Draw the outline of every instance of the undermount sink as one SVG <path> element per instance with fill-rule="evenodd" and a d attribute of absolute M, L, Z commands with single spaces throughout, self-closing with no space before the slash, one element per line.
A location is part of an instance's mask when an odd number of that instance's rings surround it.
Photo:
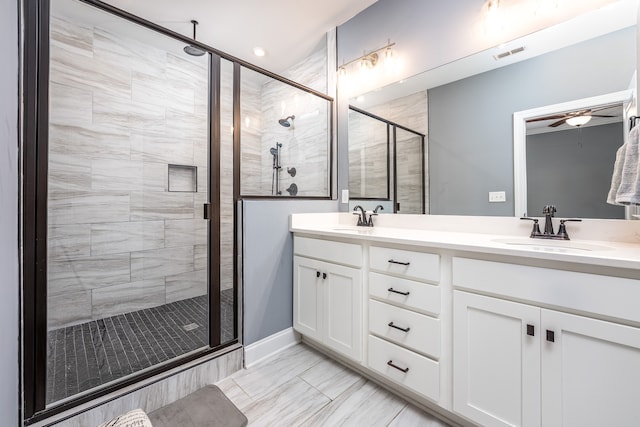
<path fill-rule="evenodd" d="M 564 253 L 580 253 L 612 250 L 612 248 L 607 246 L 599 245 L 568 240 L 549 240 L 530 238 L 506 238 L 502 239 L 493 239 L 494 242 L 517 247 L 519 246 L 525 249 L 547 252 Z"/>

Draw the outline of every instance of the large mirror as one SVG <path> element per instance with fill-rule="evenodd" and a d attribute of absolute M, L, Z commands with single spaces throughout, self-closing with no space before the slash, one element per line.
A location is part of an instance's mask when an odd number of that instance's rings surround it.
<path fill-rule="evenodd" d="M 429 214 L 519 216 L 525 212 L 515 204 L 517 189 L 514 183 L 513 113 L 624 91 L 635 93 L 636 43 L 636 3 L 621 1 L 615 14 L 610 10 L 597 10 L 505 44 L 453 62 L 371 92 L 359 94 L 349 100 L 350 104 L 367 111 L 380 111 L 391 105 L 413 105 L 411 111 L 429 119 L 426 128 L 418 130 L 427 134 L 426 204 Z M 571 200 L 563 198 L 555 202 L 559 217 L 625 217 L 619 211 L 613 215 L 584 211 L 578 206 L 570 206 Z M 580 179 L 570 175 L 571 167 L 545 171 L 547 180 L 563 185 L 582 186 Z M 540 217 L 543 205 L 537 206 L 540 202 L 532 201 L 525 213 Z M 574 140 L 579 130 L 584 138 L 588 131 L 586 127 L 557 133 Z M 620 139 L 609 144 L 610 155 L 601 160 L 609 163 L 622 143 Z M 504 200 L 490 201 L 489 193 L 504 194 Z M 506 51 L 515 53 L 503 59 L 495 58 Z M 394 117 L 395 121 L 404 126 L 403 118 Z M 580 161 L 574 156 L 567 163 Z M 617 127 L 622 126 L 623 120 L 619 118 Z M 599 196 L 606 201 L 607 193 Z M 423 97 L 426 102 L 412 98 Z"/>

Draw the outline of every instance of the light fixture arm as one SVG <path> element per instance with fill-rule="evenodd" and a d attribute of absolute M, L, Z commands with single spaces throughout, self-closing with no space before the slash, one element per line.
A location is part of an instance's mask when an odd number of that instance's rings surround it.
<path fill-rule="evenodd" d="M 377 49 L 372 50 L 367 53 L 366 50 L 363 55 L 357 58 L 343 64 L 339 66 L 339 69 L 345 69 L 352 64 L 360 61 L 365 60 L 370 61 L 374 67 L 379 57 L 378 52 L 388 49 L 395 46 L 396 42 L 392 43 L 389 41 L 386 45 L 381 47 Z"/>

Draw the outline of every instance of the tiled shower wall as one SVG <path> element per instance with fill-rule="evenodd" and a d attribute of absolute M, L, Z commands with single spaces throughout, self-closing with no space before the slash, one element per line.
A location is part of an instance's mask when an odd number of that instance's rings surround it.
<path fill-rule="evenodd" d="M 262 82 L 252 81 L 242 78 L 242 112 L 243 116 L 242 151 L 242 192 L 246 195 L 271 195 L 273 158 L 269 149 L 281 143 L 281 156 L 280 189 L 283 196 L 288 196 L 286 189 L 294 182 L 298 188 L 298 196 L 326 196 L 328 192 L 328 171 L 329 103 L 323 99 L 272 79 Z M 327 45 L 324 39 L 308 57 L 281 75 L 323 93 L 327 93 Z M 291 115 L 296 115 L 292 127 L 284 128 L 277 121 Z M 296 176 L 292 177 L 286 170 L 292 167 L 296 168 Z"/>
<path fill-rule="evenodd" d="M 117 35 L 98 27 L 80 25 L 53 17 L 51 23 L 49 195 L 48 327 L 53 328 L 162 304 L 206 293 L 206 225 L 201 215 L 207 192 L 207 148 L 208 75 L 206 58 L 198 63 L 190 58 Z M 169 192 L 168 164 L 197 166 L 197 192 Z"/>

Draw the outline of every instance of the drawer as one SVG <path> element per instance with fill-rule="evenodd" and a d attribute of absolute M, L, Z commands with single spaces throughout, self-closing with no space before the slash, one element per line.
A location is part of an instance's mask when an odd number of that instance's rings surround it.
<path fill-rule="evenodd" d="M 362 245 L 348 243 L 325 240 L 296 236 L 294 236 L 294 253 L 298 255 L 324 260 L 335 263 L 358 267 L 362 266 Z"/>
<path fill-rule="evenodd" d="M 379 247 L 370 247 L 370 265 L 371 269 L 384 273 L 391 273 L 413 278 L 439 283 L 440 277 L 439 255 L 412 251 Z"/>
<path fill-rule="evenodd" d="M 369 300 L 369 329 L 371 333 L 410 349 L 426 354 L 435 358 L 440 358 L 440 320 L 377 301 Z"/>
<path fill-rule="evenodd" d="M 368 366 L 390 380 L 437 402 L 439 398 L 440 383 L 439 366 L 437 362 L 391 343 L 370 335 L 368 339 Z"/>
<path fill-rule="evenodd" d="M 372 297 L 404 306 L 411 309 L 433 315 L 437 315 L 440 313 L 441 301 L 441 290 L 439 286 L 432 285 L 424 283 L 382 274 L 371 272 L 369 275 L 369 293 Z"/>

